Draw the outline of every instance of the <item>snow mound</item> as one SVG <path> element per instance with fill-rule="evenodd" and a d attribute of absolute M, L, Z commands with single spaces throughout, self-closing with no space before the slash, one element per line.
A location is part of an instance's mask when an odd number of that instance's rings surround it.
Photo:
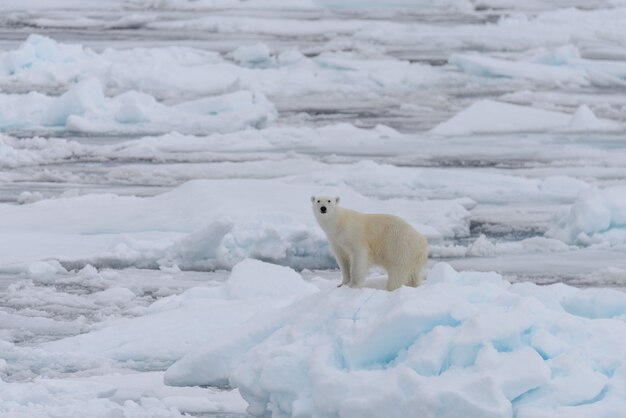
<path fill-rule="evenodd" d="M 292 294 L 299 294 L 314 293 L 318 290 L 313 286 L 304 282 L 299 274 L 290 268 L 262 262 L 257 260 L 247 259 L 234 266 L 225 287 L 225 289 L 232 299 L 243 299 L 265 297 L 282 297 Z"/>
<path fill-rule="evenodd" d="M 48 68 L 54 65 L 65 64 L 76 65 L 78 61 L 89 58 L 93 58 L 97 55 L 91 51 L 87 52 L 79 45 L 61 45 L 47 37 L 33 34 L 15 50 L 0 53 L 0 76 L 8 76 L 18 74 L 25 71 L 31 71 L 33 67 Z"/>
<path fill-rule="evenodd" d="M 238 47 L 237 49 L 233 51 L 233 58 L 241 65 L 250 66 L 254 66 L 261 65 L 268 62 L 270 59 L 270 50 L 268 46 L 264 44 L 259 43 L 259 44 Z"/>
<path fill-rule="evenodd" d="M 470 246 L 467 251 L 467 255 L 474 256 L 493 256 L 496 252 L 496 246 L 492 242 L 488 240 L 484 234 L 481 234 Z"/>
<path fill-rule="evenodd" d="M 53 260 L 51 261 L 41 261 L 32 263 L 28 266 L 27 271 L 28 277 L 32 280 L 37 283 L 47 283 L 53 280 L 56 275 L 60 273 L 65 273 L 66 271 L 58 261 Z"/>
<path fill-rule="evenodd" d="M 219 96 L 204 98 L 170 106 L 160 103 L 151 95 L 135 91 L 129 91 L 113 97 L 105 97 L 101 83 L 97 78 L 89 77 L 77 83 L 59 97 L 52 97 L 36 93 L 21 95 L 0 95 L 0 131 L 23 129 L 42 129 L 65 130 L 76 132 L 168 132 L 175 129 L 185 132 L 230 132 L 250 128 L 260 128 L 273 121 L 277 115 L 274 105 L 262 94 L 249 91 L 239 91 Z"/>
<path fill-rule="evenodd" d="M 598 119 L 591 109 L 586 105 L 580 105 L 569 122 L 568 128 L 575 132 L 588 131 L 605 131 L 618 129 L 618 125 L 614 122 Z"/>
<path fill-rule="evenodd" d="M 568 124 L 570 117 L 563 113 L 543 110 L 488 100 L 480 100 L 447 121 L 440 124 L 431 130 L 431 133 L 439 135 L 468 135 L 476 133 L 484 133 L 552 130 Z"/>
<path fill-rule="evenodd" d="M 90 112 L 94 112 L 104 107 L 105 99 L 101 83 L 96 78 L 89 78 L 79 83 L 51 103 L 49 107 L 42 116 L 41 124 L 47 126 L 63 126 L 67 124 L 68 120 L 71 116 L 82 116 Z"/>
<path fill-rule="evenodd" d="M 611 121 L 598 119 L 587 106 L 581 106 L 573 116 L 566 113 L 546 110 L 494 101 L 486 99 L 474 103 L 451 118 L 433 128 L 430 132 L 437 135 L 466 135 L 486 133 L 534 132 L 547 131 L 608 131 L 620 129 L 620 125 Z"/>
<path fill-rule="evenodd" d="M 547 235 L 561 240 L 567 243 L 587 245 L 597 243 L 605 245 L 622 244 L 626 243 L 626 186 L 616 186 L 603 189 L 593 188 L 580 192 L 577 198 L 568 210 L 558 213 L 555 217 Z"/>
<path fill-rule="evenodd" d="M 32 34 L 17 49 L 0 53 L 0 82 L 34 87 L 38 90 L 56 90 L 64 88 L 78 80 L 89 77 L 97 77 L 108 91 L 138 90 L 150 93 L 160 98 L 175 98 L 197 94 L 220 94 L 228 91 L 236 84 L 237 76 L 230 71 L 219 71 L 220 65 L 224 65 L 219 53 L 184 47 L 106 49 L 100 53 L 81 45 L 61 43 L 44 36 Z"/>
<path fill-rule="evenodd" d="M 540 287 L 531 283 L 510 284 L 494 273 L 457 272 L 444 262 L 433 267 L 424 286 L 389 292 L 369 288 L 357 289 L 343 288 L 324 290 L 311 294 L 301 291 L 302 299 L 267 315 L 261 315 L 239 328 L 214 336 L 212 342 L 171 366 L 165 374 L 166 383 L 174 385 L 212 385 L 229 383 L 237 388 L 250 405 L 247 411 L 256 416 L 289 416 L 402 417 L 419 415 L 423 417 L 462 416 L 498 417 L 519 416 L 529 417 L 548 416 L 620 416 L 626 391 L 626 363 L 621 349 L 626 343 L 626 293 L 608 290 L 580 290 L 560 284 Z M 249 280 L 253 280 L 254 272 L 249 270 Z"/>

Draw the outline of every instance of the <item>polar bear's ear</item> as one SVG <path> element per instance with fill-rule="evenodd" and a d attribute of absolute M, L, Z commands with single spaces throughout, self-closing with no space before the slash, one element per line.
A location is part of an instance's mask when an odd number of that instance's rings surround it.
<path fill-rule="evenodd" d="M 340 197 L 335 197 L 335 203 L 338 204 L 339 204 L 340 200 Z"/>
<path fill-rule="evenodd" d="M 316 198 L 314 197 L 316 196 L 311 196 L 311 203 L 314 203 Z"/>

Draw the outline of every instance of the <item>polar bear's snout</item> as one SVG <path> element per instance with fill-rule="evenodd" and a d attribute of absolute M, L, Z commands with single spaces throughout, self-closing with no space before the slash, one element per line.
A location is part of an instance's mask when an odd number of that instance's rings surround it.
<path fill-rule="evenodd" d="M 324 218 L 332 217 L 335 210 L 339 202 L 339 197 L 319 196 L 311 196 L 312 207 L 316 217 L 318 216 L 325 215 Z"/>

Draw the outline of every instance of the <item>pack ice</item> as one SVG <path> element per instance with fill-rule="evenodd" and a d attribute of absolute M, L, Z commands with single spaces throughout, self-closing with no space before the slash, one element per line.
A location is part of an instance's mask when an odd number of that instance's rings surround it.
<path fill-rule="evenodd" d="M 578 289 L 561 284 L 542 286 L 515 280 L 567 280 L 597 286 L 624 283 L 626 240 L 624 167 L 626 19 L 625 1 L 393 0 L 292 0 L 286 9 L 284 0 L 196 0 L 1 0 L 0 117 L 0 416 L 37 418 L 229 416 L 316 417 L 623 418 L 626 395 L 626 293 L 604 288 Z M 432 267 L 423 287 L 384 292 L 384 278 L 374 271 L 363 289 L 336 288 L 338 273 L 326 240 L 309 211 L 309 195 L 335 193 L 356 210 L 399 214 L 430 238 L 432 258 L 452 257 Z M 471 270 L 502 270 L 504 276 Z"/>

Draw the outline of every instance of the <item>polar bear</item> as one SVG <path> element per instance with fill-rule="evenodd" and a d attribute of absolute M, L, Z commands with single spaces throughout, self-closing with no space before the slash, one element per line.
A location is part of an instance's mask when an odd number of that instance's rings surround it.
<path fill-rule="evenodd" d="M 406 284 L 414 287 L 419 285 L 425 270 L 428 253 L 427 240 L 411 226 L 399 217 L 385 214 L 365 214 L 339 206 L 340 197 L 312 196 L 311 201 L 315 216 L 320 226 L 324 231 L 341 270 L 343 280 L 340 286 L 347 284 L 352 287 L 358 287 L 362 285 L 370 267 L 376 265 L 385 268 L 388 274 L 387 290 L 392 291 Z"/>

